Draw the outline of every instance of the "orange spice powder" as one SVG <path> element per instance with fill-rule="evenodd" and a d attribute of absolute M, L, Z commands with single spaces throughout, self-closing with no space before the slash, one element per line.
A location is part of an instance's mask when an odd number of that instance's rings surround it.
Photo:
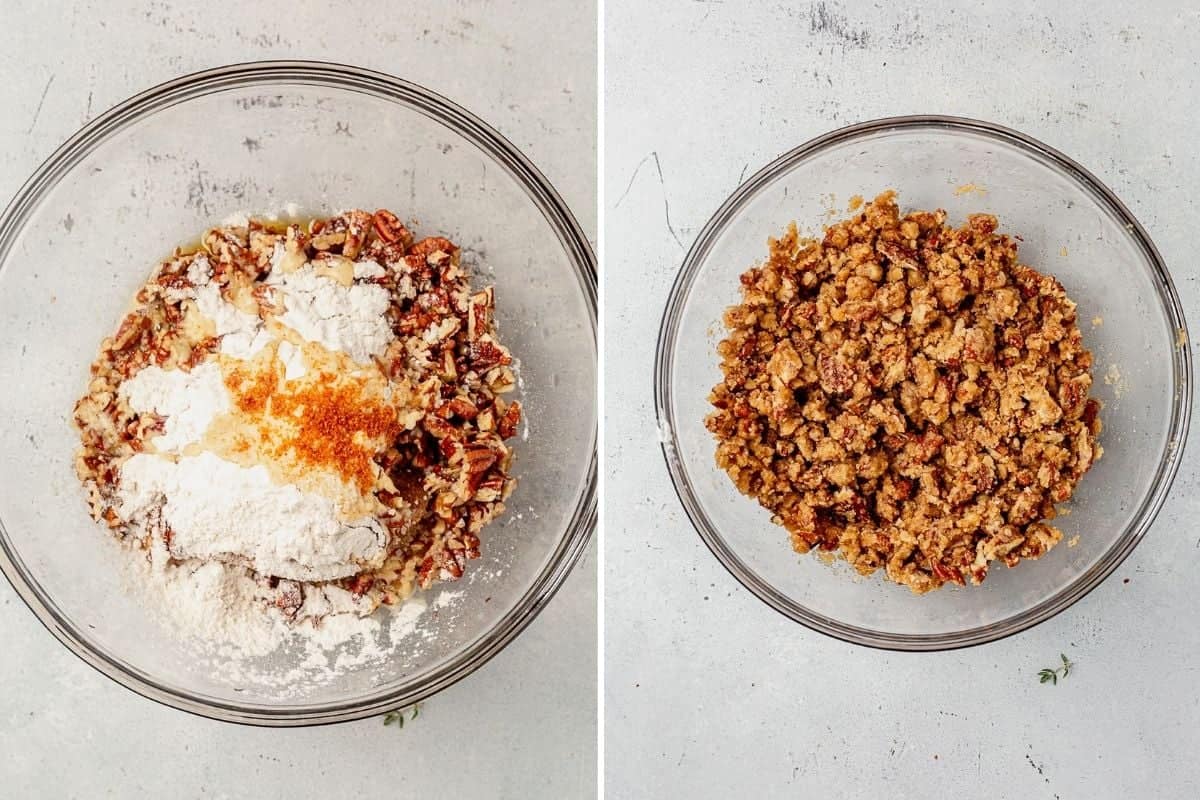
<path fill-rule="evenodd" d="M 368 493 L 374 484 L 377 468 L 372 458 L 382 443 L 394 438 L 401 430 L 396 410 L 376 393 L 367 391 L 363 384 L 324 370 L 300 382 L 281 382 L 274 370 L 250 370 L 236 369 L 226 377 L 226 383 L 238 408 L 256 429 L 264 451 L 283 461 L 292 460 L 299 465 L 330 472 L 357 486 L 362 495 Z"/>

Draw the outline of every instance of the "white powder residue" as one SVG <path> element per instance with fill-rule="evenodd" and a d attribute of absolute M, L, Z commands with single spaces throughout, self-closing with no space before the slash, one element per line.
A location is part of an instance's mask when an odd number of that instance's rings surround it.
<path fill-rule="evenodd" d="M 243 559 L 261 574 L 302 581 L 329 580 L 358 574 L 366 563 L 377 562 L 383 555 L 388 536 L 379 521 L 369 516 L 347 524 L 340 521 L 335 501 L 299 490 L 294 484 L 274 484 L 267 469 L 260 465 L 248 468 L 224 460 L 209 451 L 175 460 L 146 453 L 135 454 L 120 469 L 121 517 L 132 521 L 156 508 L 160 499 L 166 499 L 162 509 L 163 520 L 172 530 L 170 553 L 177 558 Z"/>
<path fill-rule="evenodd" d="M 213 271 L 207 256 L 202 253 L 194 258 L 188 266 L 186 276 L 192 287 L 169 287 L 164 291 L 168 300 L 176 302 L 195 297 L 195 287 L 206 285 L 211 279 Z"/>
<path fill-rule="evenodd" d="M 172 564 L 161 540 L 155 538 L 149 559 L 132 558 L 131 587 L 147 595 L 152 608 L 160 609 L 172 627 L 227 654 L 235 653 L 244 657 L 265 655 L 275 650 L 286 633 L 281 616 L 267 614 L 256 582 L 247 570 L 215 561 Z"/>
<path fill-rule="evenodd" d="M 417 623 L 429 606 L 423 597 L 412 597 L 401 605 L 393 610 L 390 622 L 392 637 L 411 635 L 414 631 Z"/>
<path fill-rule="evenodd" d="M 374 260 L 362 260 L 354 263 L 353 268 L 353 274 L 355 279 L 363 279 L 383 277 L 386 273 L 386 270 Z"/>
<path fill-rule="evenodd" d="M 195 286 L 201 286 L 206 284 L 210 281 L 213 274 L 213 270 L 210 262 L 205 254 L 199 253 L 189 265 L 187 272 L 188 280 Z"/>
<path fill-rule="evenodd" d="M 271 335 L 266 331 L 260 318 L 242 311 L 222 298 L 217 284 L 207 283 L 196 288 L 195 301 L 199 312 L 214 323 L 217 335 L 222 337 L 220 351 L 225 354 L 241 359 L 250 359 L 271 341 Z"/>
<path fill-rule="evenodd" d="M 307 373 L 307 368 L 302 351 L 288 341 L 281 341 L 278 346 L 277 357 L 285 365 L 285 380 L 296 380 Z"/>
<path fill-rule="evenodd" d="M 280 590 L 264 577 L 256 576 L 244 562 L 194 557 L 180 551 L 180 531 L 185 530 L 164 506 L 164 519 L 172 528 L 170 550 L 159 535 L 151 535 L 149 559 L 140 550 L 123 559 L 130 590 L 167 629 L 178 636 L 190 662 L 205 675 L 229 685 L 246 687 L 275 698 L 303 697 L 349 673 L 370 669 L 386 669 L 398 659 L 419 659 L 426 642 L 436 639 L 445 627 L 425 624 L 426 600 L 412 597 L 397 608 L 374 609 L 370 601 L 333 584 L 303 584 L 303 603 L 289 619 L 277 605 Z M 245 497 L 244 489 L 232 487 L 222 474 L 231 467 L 209 453 L 193 461 L 203 466 L 183 482 L 198 489 L 188 502 L 227 502 L 219 497 Z M 252 501 L 232 518 L 242 525 L 253 524 L 265 508 L 261 501 Z M 442 609 L 461 597 L 462 592 L 442 593 L 433 606 Z M 140 455 L 132 457 L 160 469 L 166 458 Z M 300 509 L 293 516 L 311 526 L 313 517 Z"/>
<path fill-rule="evenodd" d="M 461 324 L 457 318 L 449 317 L 438 321 L 432 322 L 425 330 L 422 335 L 423 341 L 427 344 L 432 345 L 442 341 L 458 330 Z"/>
<path fill-rule="evenodd" d="M 1103 377 L 1105 384 L 1112 387 L 1114 396 L 1117 400 L 1124 394 L 1128 387 L 1116 363 L 1109 365 Z"/>
<path fill-rule="evenodd" d="M 522 364 L 519 358 L 513 357 L 511 368 L 516 381 L 516 384 L 521 397 L 524 397 L 526 393 L 526 386 L 523 374 Z M 522 412 L 520 422 L 520 437 L 523 442 L 527 442 L 529 440 L 531 429 L 530 415 Z"/>
<path fill-rule="evenodd" d="M 330 350 L 344 352 L 360 364 L 370 364 L 373 356 L 381 356 L 395 336 L 385 315 L 390 305 L 389 292 L 380 285 L 355 283 L 345 287 L 329 276 L 318 275 L 310 262 L 284 276 L 274 271 L 266 282 L 276 287 L 286 311 L 276 317 L 278 321 L 294 330 L 308 341 L 316 342 Z M 375 262 L 366 262 L 361 271 L 368 274 Z"/>
<path fill-rule="evenodd" d="M 424 630 L 422 624 L 427 606 L 422 598 L 412 598 L 397 609 L 381 609 L 370 615 L 371 609 L 347 591 L 331 585 L 307 587 L 305 604 L 290 623 L 269 601 L 269 592 L 247 569 L 217 561 L 173 561 L 161 541 L 156 539 L 148 557 L 124 558 L 128 587 L 163 625 L 180 636 L 190 658 L 204 673 L 232 685 L 250 685 L 277 698 L 300 697 L 344 674 L 385 664 L 396 658 L 397 646 L 409 657 L 419 654 L 423 643 L 435 638 L 438 630 Z"/>
<path fill-rule="evenodd" d="M 255 329 L 242 329 L 222 336 L 220 353 L 239 359 L 248 360 L 252 358 L 272 341 L 271 334 L 264 328 L 260 327 Z"/>
<path fill-rule="evenodd" d="M 670 425 L 665 419 L 660 421 L 656 429 L 657 440 L 663 448 L 665 454 L 668 460 L 673 462 L 677 459 L 677 455 Z"/>
<path fill-rule="evenodd" d="M 438 610 L 451 605 L 459 601 L 464 594 L 462 590 L 457 590 L 453 591 L 442 591 L 429 606 L 433 610 Z"/>
<path fill-rule="evenodd" d="M 230 214 L 221 220 L 220 227 L 248 227 L 250 220 L 248 212 L 243 211 L 237 211 Z"/>
<path fill-rule="evenodd" d="M 361 616 L 370 614 L 372 608 L 367 600 L 335 585 L 330 584 L 310 588 L 306 590 L 303 604 L 297 614 L 298 619 L 320 620 L 330 615 L 351 614 Z"/>
<path fill-rule="evenodd" d="M 179 452 L 188 444 L 201 438 L 213 418 L 229 409 L 229 396 L 219 366 L 213 363 L 204 363 L 187 372 L 180 370 L 164 370 L 157 366 L 147 366 L 120 385 L 119 394 L 124 396 L 132 409 L 140 413 L 152 413 L 165 418 L 164 432 L 150 441 L 158 452 Z"/>

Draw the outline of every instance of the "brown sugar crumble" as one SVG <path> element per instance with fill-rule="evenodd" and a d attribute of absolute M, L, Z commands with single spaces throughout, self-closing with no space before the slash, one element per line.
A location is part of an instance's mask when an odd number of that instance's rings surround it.
<path fill-rule="evenodd" d="M 997 232 L 997 217 L 975 213 L 957 230 L 946 225 L 946 211 L 899 213 L 894 192 L 885 192 L 849 219 L 828 227 L 822 240 L 801 239 L 794 224 L 769 246 L 769 260 L 741 275 L 742 302 L 724 313 L 728 336 L 718 347 L 724 379 L 712 390 L 707 426 L 717 439 L 716 459 L 742 493 L 757 499 L 789 533 L 796 551 L 837 551 L 863 575 L 883 569 L 888 578 L 921 594 L 947 584 L 981 583 L 995 560 L 1010 566 L 1045 554 L 1063 535 L 1050 522 L 1099 454 L 1099 404 L 1090 397 L 1092 356 L 1083 346 L 1074 305 L 1058 281 L 1019 262 L 1014 238 Z"/>
<path fill-rule="evenodd" d="M 235 404 L 249 418 L 259 438 L 280 459 L 292 456 L 300 465 L 336 473 L 343 481 L 356 483 L 361 493 L 372 491 L 379 470 L 374 460 L 380 442 L 392 441 L 403 429 L 394 406 L 380 398 L 371 397 L 356 383 L 329 373 L 319 373 L 316 379 L 298 384 L 280 383 L 274 374 L 265 371 L 244 375 L 239 369 L 225 380 Z M 284 427 L 278 420 L 290 422 Z"/>

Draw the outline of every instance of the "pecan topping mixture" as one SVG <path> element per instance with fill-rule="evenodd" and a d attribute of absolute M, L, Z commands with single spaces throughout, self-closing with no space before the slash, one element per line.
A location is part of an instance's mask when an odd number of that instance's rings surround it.
<path fill-rule="evenodd" d="M 959 229 L 948 227 L 944 210 L 900 214 L 892 192 L 885 192 L 851 218 L 829 227 L 821 241 L 801 239 L 793 224 L 782 238 L 770 241 L 770 259 L 741 275 L 742 302 L 724 313 L 728 336 L 718 346 L 724 380 L 712 390 L 707 426 L 717 439 L 716 459 L 742 493 L 757 499 L 789 533 L 796 551 L 838 551 L 863 575 L 882 569 L 890 579 L 922 593 L 950 584 L 981 583 L 994 560 L 1010 566 L 1042 555 L 1062 538 L 1049 522 L 1100 453 L 1098 403 L 1090 397 L 1092 356 L 1083 346 L 1074 305 L 1059 282 L 1019 262 L 1014 238 L 998 233 L 995 216 L 975 214 Z"/>
<path fill-rule="evenodd" d="M 245 467 L 265 465 L 274 481 L 338 500 L 348 525 L 365 513 L 387 534 L 385 550 L 351 577 L 329 583 L 351 591 L 368 607 L 401 601 L 417 587 L 461 576 L 467 560 L 480 556 L 479 531 L 501 512 L 513 485 L 509 439 L 517 433 L 522 407 L 502 397 L 516 387 L 511 354 L 499 341 L 493 318 L 493 289 L 473 290 L 456 244 L 440 236 L 417 240 L 393 212 L 354 210 L 304 225 L 260 222 L 211 229 L 194 252 L 179 250 L 157 268 L 113 336 L 103 340 L 87 391 L 74 408 L 82 443 L 76 466 L 94 515 L 120 536 L 150 549 L 156 536 L 172 555 L 172 532 L 162 505 L 134 524 L 122 516 L 121 467 L 137 455 L 184 461 L 202 451 Z M 160 451 L 155 444 L 172 420 L 131 404 L 129 382 L 146 368 L 189 375 L 201 365 L 217 365 L 228 398 L 213 398 L 204 437 L 177 451 Z M 269 604 L 298 613 L 317 583 L 282 580 L 279 574 L 257 573 Z"/>

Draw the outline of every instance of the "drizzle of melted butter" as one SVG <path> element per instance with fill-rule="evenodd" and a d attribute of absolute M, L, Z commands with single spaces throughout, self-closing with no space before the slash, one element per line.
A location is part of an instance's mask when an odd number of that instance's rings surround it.
<path fill-rule="evenodd" d="M 255 286 L 249 277 L 240 272 L 233 276 L 227 289 L 229 302 L 240 311 L 255 316 L 259 316 L 259 304 L 254 295 Z"/>
<path fill-rule="evenodd" d="M 354 276 L 354 262 L 347 258 L 339 256 L 328 258 L 313 262 L 315 275 L 328 277 L 345 287 L 353 286 Z"/>
<path fill-rule="evenodd" d="M 215 322 L 203 315 L 198 309 L 194 300 L 189 299 L 184 302 L 184 315 L 181 325 L 181 332 L 184 338 L 192 342 L 200 342 L 216 334 Z"/>

